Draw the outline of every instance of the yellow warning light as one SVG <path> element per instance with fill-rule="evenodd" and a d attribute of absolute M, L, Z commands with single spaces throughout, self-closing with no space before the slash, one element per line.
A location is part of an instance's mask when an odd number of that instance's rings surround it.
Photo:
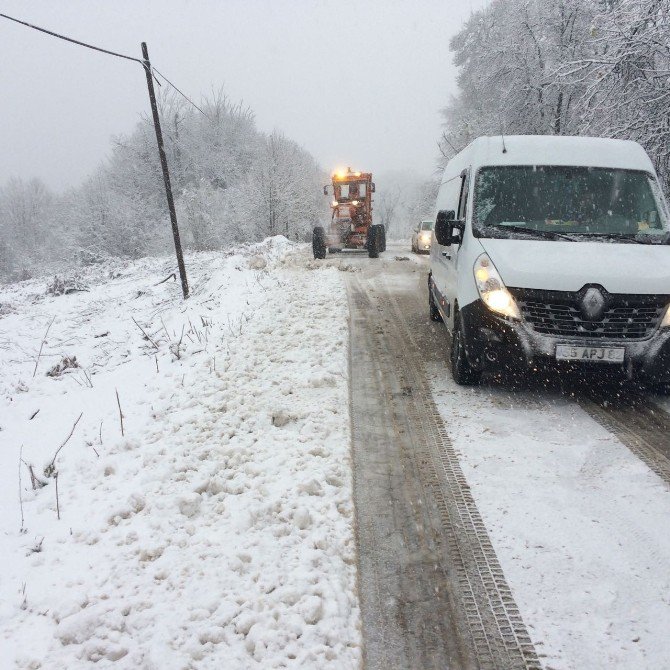
<path fill-rule="evenodd" d="M 361 176 L 361 172 L 356 172 L 355 171 L 354 176 L 359 177 Z"/>

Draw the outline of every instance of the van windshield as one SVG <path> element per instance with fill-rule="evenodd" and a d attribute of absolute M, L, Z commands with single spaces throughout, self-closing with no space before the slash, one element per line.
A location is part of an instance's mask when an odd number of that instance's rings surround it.
<path fill-rule="evenodd" d="M 637 243 L 667 243 L 670 238 L 669 219 L 665 202 L 655 179 L 646 172 L 616 169 L 554 166 L 501 166 L 482 168 L 478 171 L 475 188 L 473 228 L 475 237 L 512 237 L 520 239 L 546 239 L 580 241 L 625 241 Z"/>

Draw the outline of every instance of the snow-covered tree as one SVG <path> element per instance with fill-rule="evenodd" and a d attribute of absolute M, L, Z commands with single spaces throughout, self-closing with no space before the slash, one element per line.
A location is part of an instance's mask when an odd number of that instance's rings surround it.
<path fill-rule="evenodd" d="M 450 43 L 459 69 L 459 92 L 443 109 L 444 131 L 440 144 L 443 159 L 448 158 L 478 136 L 503 133 L 536 134 L 584 134 L 637 140 L 647 149 L 667 184 L 670 179 L 670 120 L 667 111 L 670 100 L 670 0 L 493 0 L 488 6 L 475 13 Z"/>
<path fill-rule="evenodd" d="M 445 131 L 441 143 L 442 153 L 448 157 L 482 134 L 518 133 L 533 134 L 568 134 L 576 130 L 572 112 L 578 81 L 560 75 L 565 65 L 583 57 L 595 4 L 586 0 L 494 0 L 487 7 L 473 14 L 451 43 L 455 62 L 460 68 L 458 77 L 459 93 L 444 109 Z"/>
<path fill-rule="evenodd" d="M 667 185 L 670 180 L 670 118 L 668 114 L 670 103 L 670 2 L 666 0 L 609 0 L 593 18 L 590 44 L 592 53 L 573 64 L 567 75 L 584 85 L 584 93 L 580 101 L 581 117 L 580 130 L 584 133 L 635 140 L 641 143 L 651 155 Z"/>
<path fill-rule="evenodd" d="M 27 182 L 21 179 L 13 178 L 0 191 L 0 273 L 6 277 L 18 272 L 29 273 L 52 255 L 58 254 L 63 244 L 62 232 L 53 215 L 54 196 L 40 179 L 32 179 Z"/>
<path fill-rule="evenodd" d="M 321 188 L 324 177 L 310 154 L 276 130 L 265 138 L 260 151 L 247 176 L 241 196 L 247 204 L 251 224 L 256 223 L 256 236 L 262 237 L 280 234 L 292 239 L 302 239 L 323 219 L 325 208 Z"/>

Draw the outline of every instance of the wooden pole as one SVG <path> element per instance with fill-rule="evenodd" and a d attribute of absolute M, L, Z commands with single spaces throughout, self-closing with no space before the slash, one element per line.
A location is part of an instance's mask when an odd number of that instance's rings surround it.
<path fill-rule="evenodd" d="M 146 43 L 142 42 L 141 45 L 143 57 L 143 61 L 147 82 L 155 130 L 164 180 L 166 195 L 170 216 L 175 248 L 184 299 L 188 298 L 189 290 L 180 238 L 167 161 L 163 140 L 153 82 L 153 76 Z"/>

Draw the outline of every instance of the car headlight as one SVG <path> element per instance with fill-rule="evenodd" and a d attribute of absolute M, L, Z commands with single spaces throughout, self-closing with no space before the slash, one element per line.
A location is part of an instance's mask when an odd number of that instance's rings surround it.
<path fill-rule="evenodd" d="M 667 309 L 660 325 L 661 328 L 668 327 L 670 327 L 670 304 Z"/>
<path fill-rule="evenodd" d="M 479 255 L 474 265 L 474 272 L 475 282 L 481 299 L 490 310 L 508 318 L 520 320 L 522 315 L 514 298 L 505 286 L 497 270 L 486 253 Z"/>

